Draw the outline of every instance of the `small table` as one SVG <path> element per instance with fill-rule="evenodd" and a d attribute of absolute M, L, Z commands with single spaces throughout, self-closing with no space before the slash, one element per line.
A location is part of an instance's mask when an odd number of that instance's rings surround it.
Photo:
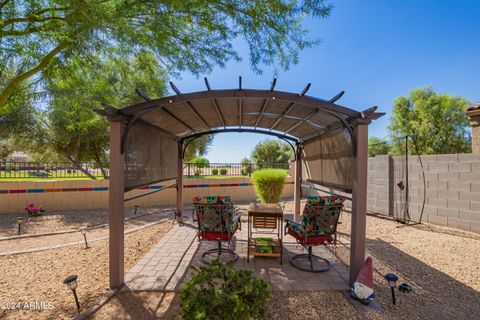
<path fill-rule="evenodd" d="M 254 256 L 273 257 L 280 257 L 280 264 L 283 264 L 283 209 L 277 204 L 263 204 L 251 203 L 248 209 L 248 231 L 247 262 L 249 262 L 250 254 Z M 276 235 L 276 239 L 265 245 L 270 246 L 273 248 L 273 252 L 257 252 L 257 239 L 251 236 L 255 233 L 255 235 L 260 233 L 270 235 Z"/>

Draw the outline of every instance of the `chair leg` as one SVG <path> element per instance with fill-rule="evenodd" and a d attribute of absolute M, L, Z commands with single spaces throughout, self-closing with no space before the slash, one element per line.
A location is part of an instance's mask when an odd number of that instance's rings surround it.
<path fill-rule="evenodd" d="M 233 250 L 229 248 L 222 248 L 221 243 L 221 241 L 217 241 L 218 245 L 217 248 L 206 250 L 202 255 L 202 262 L 206 264 L 208 264 L 213 260 L 215 259 L 206 260 L 205 257 L 215 254 L 216 258 L 217 259 L 221 261 L 222 255 L 222 253 L 230 255 L 230 259 L 228 259 L 224 262 L 236 262 L 239 258 L 238 254 Z"/>
<path fill-rule="evenodd" d="M 331 269 L 331 264 L 329 260 L 313 254 L 312 250 L 312 246 L 308 246 L 308 254 L 296 254 L 290 258 L 290 263 L 295 267 L 299 269 L 304 271 L 317 273 L 321 272 L 325 272 Z M 317 263 L 320 266 L 316 266 Z"/>

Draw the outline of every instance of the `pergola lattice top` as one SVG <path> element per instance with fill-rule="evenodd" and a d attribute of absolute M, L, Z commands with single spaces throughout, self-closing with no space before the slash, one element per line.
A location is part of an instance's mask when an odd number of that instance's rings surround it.
<path fill-rule="evenodd" d="M 267 134 L 298 142 L 302 142 L 340 128 L 347 128 L 351 130 L 354 121 L 358 119 L 374 119 L 381 115 L 374 112 L 376 107 L 360 112 L 345 107 L 334 103 L 343 96 L 343 91 L 331 99 L 327 100 L 318 99 L 305 95 L 311 85 L 309 83 L 300 94 L 277 91 L 274 90 L 275 79 L 270 90 L 241 89 L 241 84 L 238 89 L 228 90 L 211 90 L 206 78 L 207 91 L 182 94 L 172 82 L 171 86 L 178 95 L 152 99 L 138 89 L 137 92 L 147 101 L 119 109 L 105 107 L 105 113 L 110 116 L 125 116 L 161 129 L 183 140 L 204 134 L 233 131 L 249 131 Z"/>

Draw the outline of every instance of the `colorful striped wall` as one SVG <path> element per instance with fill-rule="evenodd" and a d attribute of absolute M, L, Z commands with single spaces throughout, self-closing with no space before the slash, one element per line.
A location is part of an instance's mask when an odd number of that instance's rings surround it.
<path fill-rule="evenodd" d="M 8 182 L 0 183 L 0 213 L 21 213 L 29 203 L 44 207 L 47 211 L 78 210 L 106 208 L 108 203 L 108 181 L 102 180 L 96 181 L 83 180 L 79 181 L 54 181 L 22 182 Z M 255 200 L 256 196 L 250 178 L 200 179 L 184 179 L 184 201 L 188 205 L 193 197 L 205 195 L 230 195 L 233 201 L 242 202 Z M 171 186 L 162 191 L 127 202 L 125 206 L 130 207 L 136 205 L 142 206 L 171 205 L 176 204 L 176 186 Z M 172 180 L 162 183 L 144 187 L 130 191 L 125 195 L 127 197 L 145 193 L 145 190 L 161 188 L 172 183 Z M 288 177 L 282 197 L 293 197 L 293 181 Z"/>

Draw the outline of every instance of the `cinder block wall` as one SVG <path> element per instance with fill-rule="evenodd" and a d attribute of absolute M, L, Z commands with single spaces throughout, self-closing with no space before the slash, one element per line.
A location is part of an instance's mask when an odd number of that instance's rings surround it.
<path fill-rule="evenodd" d="M 27 204 L 32 203 L 38 206 L 40 205 L 49 211 L 97 209 L 108 207 L 108 180 L 92 181 L 88 180 L 80 181 L 52 181 L 30 182 L 16 182 L 0 183 L 0 213 L 23 213 Z M 184 179 L 184 202 L 187 206 L 192 204 L 192 197 L 206 195 L 230 195 L 233 202 L 242 202 L 255 201 L 257 197 L 249 178 L 227 178 L 225 179 Z M 162 191 L 124 203 L 127 207 L 139 206 L 176 205 L 176 188 L 169 188 Z M 293 197 L 293 183 L 290 177 L 286 180 L 282 198 Z M 126 197 L 152 191 L 148 189 L 136 189 L 126 193 Z M 166 181 L 156 185 L 167 185 L 174 181 Z"/>
<path fill-rule="evenodd" d="M 480 154 L 451 154 L 443 155 L 409 156 L 408 161 L 408 202 L 406 201 L 407 171 L 407 160 L 403 157 L 376 156 L 368 159 L 367 211 L 398 218 L 404 218 L 407 208 L 412 221 L 419 221 L 422 210 L 422 206 L 425 198 L 422 221 L 442 225 L 455 227 L 471 231 L 480 232 Z M 302 196 L 315 195 L 326 195 L 328 194 L 306 188 L 302 188 Z M 346 201 L 345 207 L 351 207 L 350 201 Z M 403 190 L 399 187 L 403 184 Z M 423 178 L 425 174 L 425 183 Z"/>
<path fill-rule="evenodd" d="M 424 199 L 425 203 L 422 221 L 443 225 L 456 227 L 466 230 L 480 232 L 480 155 L 470 154 L 451 154 L 445 155 L 409 156 L 408 161 L 408 203 L 406 200 L 406 188 L 407 174 L 405 157 L 397 157 L 379 156 L 369 159 L 368 190 L 367 209 L 373 212 L 398 217 L 403 217 L 408 206 L 411 219 L 415 221 L 419 221 Z M 402 183 L 405 189 L 399 188 Z"/>

